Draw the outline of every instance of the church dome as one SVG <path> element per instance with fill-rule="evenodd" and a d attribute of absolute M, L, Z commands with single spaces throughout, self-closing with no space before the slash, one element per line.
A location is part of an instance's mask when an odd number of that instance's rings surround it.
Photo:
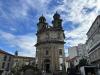
<path fill-rule="evenodd" d="M 39 19 L 39 21 L 44 22 L 46 21 L 45 17 L 42 15 Z"/>
<path fill-rule="evenodd" d="M 53 17 L 55 19 L 59 19 L 60 17 L 60 15 L 56 12 Z"/>

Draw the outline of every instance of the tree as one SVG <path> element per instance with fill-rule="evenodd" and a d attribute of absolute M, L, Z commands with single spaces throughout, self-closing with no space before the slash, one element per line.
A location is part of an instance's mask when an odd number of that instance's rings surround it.
<path fill-rule="evenodd" d="M 13 73 L 13 75 L 20 75 L 20 73 L 19 69 L 22 68 L 18 65 L 14 66 L 13 66 L 11 70 L 11 73 Z"/>
<path fill-rule="evenodd" d="M 84 58 L 79 61 L 79 65 L 80 67 L 83 66 L 87 66 L 88 64 L 87 59 Z"/>

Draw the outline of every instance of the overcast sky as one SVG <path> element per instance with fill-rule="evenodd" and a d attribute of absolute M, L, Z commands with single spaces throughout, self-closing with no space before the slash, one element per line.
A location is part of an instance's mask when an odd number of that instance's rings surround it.
<path fill-rule="evenodd" d="M 43 13 L 46 18 L 49 25 L 52 25 L 51 22 L 53 18 L 52 17 L 56 11 L 60 14 L 62 19 L 63 19 L 63 27 L 65 31 L 65 35 L 66 37 L 65 42 L 66 40 L 65 49 L 66 56 L 68 55 L 67 48 L 69 47 L 78 45 L 80 43 L 85 43 L 85 42 L 87 38 L 86 34 L 96 17 L 100 14 L 100 0 L 0 0 L 0 49 L 4 50 L 13 54 L 17 50 L 19 51 L 19 55 L 26 56 L 35 56 L 35 49 L 34 45 L 36 44 L 36 35 L 38 18 L 39 18 Z"/>

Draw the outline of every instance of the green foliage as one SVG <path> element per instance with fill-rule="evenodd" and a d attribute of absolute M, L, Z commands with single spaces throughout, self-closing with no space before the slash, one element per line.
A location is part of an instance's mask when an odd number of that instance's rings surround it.
<path fill-rule="evenodd" d="M 33 69 L 31 70 L 36 71 L 40 70 L 36 67 L 32 65 L 23 65 L 25 66 L 21 66 L 23 67 L 19 70 L 24 72 L 28 69 Z"/>
<path fill-rule="evenodd" d="M 20 70 L 19 72 L 20 67 L 16 66 L 11 69 L 11 73 L 13 73 L 15 75 L 20 75 Z"/>
<path fill-rule="evenodd" d="M 40 73 L 40 70 L 36 67 L 35 63 L 34 63 L 27 65 L 23 64 L 22 66 L 20 65 L 21 66 L 17 65 L 12 68 L 11 73 L 13 73 L 13 75 L 20 75 L 21 72 L 25 72 L 26 70 L 30 69 L 34 71 L 34 73 Z"/>
<path fill-rule="evenodd" d="M 85 58 L 81 59 L 79 62 L 79 66 L 81 67 L 82 66 L 87 66 L 88 64 L 87 59 L 83 59 Z"/>

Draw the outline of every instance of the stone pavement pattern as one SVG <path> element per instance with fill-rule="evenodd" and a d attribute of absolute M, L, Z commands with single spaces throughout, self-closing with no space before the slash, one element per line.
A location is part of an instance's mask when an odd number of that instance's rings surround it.
<path fill-rule="evenodd" d="M 25 71 L 24 75 L 34 75 L 34 71 L 30 69 L 29 69 Z"/>

